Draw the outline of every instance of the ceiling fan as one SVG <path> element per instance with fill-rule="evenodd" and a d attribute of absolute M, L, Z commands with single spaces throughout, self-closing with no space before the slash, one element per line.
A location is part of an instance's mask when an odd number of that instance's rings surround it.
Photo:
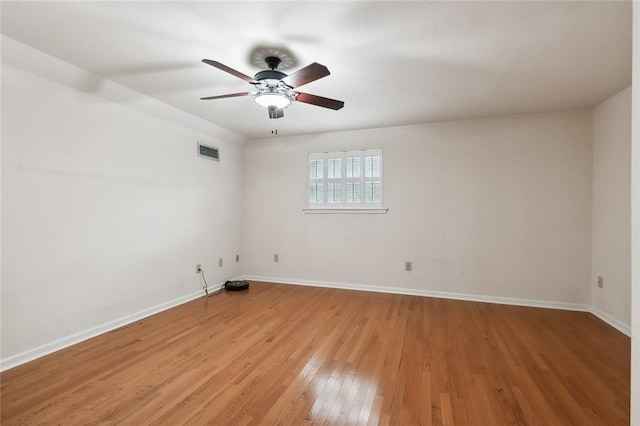
<path fill-rule="evenodd" d="M 219 62 L 207 59 L 201 61 L 205 63 L 226 72 L 251 84 L 255 87 L 256 91 L 250 92 L 243 92 L 199 98 L 203 100 L 209 100 L 253 95 L 255 103 L 268 109 L 269 118 L 276 119 L 284 116 L 284 109 L 296 101 L 331 109 L 338 110 L 344 106 L 344 102 L 294 90 L 299 87 L 329 75 L 329 70 L 325 66 L 315 62 L 289 75 L 277 70 L 281 62 L 280 58 L 273 56 L 265 57 L 265 62 L 270 69 L 257 72 L 253 78 L 235 70 Z"/>

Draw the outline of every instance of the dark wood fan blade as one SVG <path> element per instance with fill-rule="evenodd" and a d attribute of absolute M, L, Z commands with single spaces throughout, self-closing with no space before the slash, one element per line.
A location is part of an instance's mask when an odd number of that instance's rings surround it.
<path fill-rule="evenodd" d="M 284 116 L 283 109 L 281 108 L 279 109 L 273 106 L 272 106 L 268 108 L 269 118 L 274 119 L 281 118 Z"/>
<path fill-rule="evenodd" d="M 296 101 L 310 104 L 318 106 L 335 110 L 338 110 L 344 107 L 344 102 L 337 100 L 323 97 L 307 93 L 299 92 L 296 97 Z"/>
<path fill-rule="evenodd" d="M 223 64 L 219 62 L 207 59 L 203 59 L 202 62 L 212 66 L 228 73 L 249 83 L 254 84 L 259 83 L 254 78 L 246 75 Z"/>
<path fill-rule="evenodd" d="M 246 96 L 252 94 L 251 92 L 238 92 L 240 93 L 235 93 L 223 95 L 205 97 L 199 98 L 202 100 L 207 100 L 218 99 L 236 97 Z"/>
<path fill-rule="evenodd" d="M 303 85 L 327 76 L 331 74 L 326 66 L 325 66 L 315 62 L 289 75 L 281 80 L 284 83 L 293 88 L 299 87 Z"/>

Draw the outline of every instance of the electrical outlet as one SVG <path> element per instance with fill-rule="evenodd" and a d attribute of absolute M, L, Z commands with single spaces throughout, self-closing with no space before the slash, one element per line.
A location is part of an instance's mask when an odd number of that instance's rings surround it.
<path fill-rule="evenodd" d="M 221 267 L 223 266 L 223 259 L 221 256 L 218 261 L 218 266 Z"/>
<path fill-rule="evenodd" d="M 410 261 L 406 261 L 405 264 L 405 271 L 412 271 L 412 262 Z"/>
<path fill-rule="evenodd" d="M 599 288 L 603 288 L 603 277 L 599 276 L 598 275 L 597 284 Z"/>
<path fill-rule="evenodd" d="M 237 253 L 235 257 L 235 261 L 237 264 L 240 260 L 240 255 L 238 254 Z"/>
<path fill-rule="evenodd" d="M 196 264 L 196 273 L 200 273 L 202 269 L 201 266 L 201 264 Z"/>
<path fill-rule="evenodd" d="M 279 262 L 279 254 L 274 254 L 273 261 L 275 262 Z"/>

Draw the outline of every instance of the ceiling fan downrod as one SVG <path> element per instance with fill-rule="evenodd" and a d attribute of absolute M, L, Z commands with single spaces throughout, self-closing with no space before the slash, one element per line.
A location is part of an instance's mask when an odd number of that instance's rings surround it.
<path fill-rule="evenodd" d="M 280 64 L 281 63 L 281 59 L 277 57 L 271 56 L 265 57 L 265 61 L 268 67 L 272 70 L 276 70 Z"/>

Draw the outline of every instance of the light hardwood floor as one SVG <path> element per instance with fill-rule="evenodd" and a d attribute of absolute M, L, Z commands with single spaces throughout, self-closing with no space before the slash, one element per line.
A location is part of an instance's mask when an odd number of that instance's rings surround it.
<path fill-rule="evenodd" d="M 485 425 L 519 424 L 536 425 L 625 425 L 629 423 L 630 339 L 590 314 L 419 297 L 259 283 L 252 283 L 248 292 L 226 293 L 199 299 L 2 373 L 1 378 L 1 425 L 28 424 L 195 424 L 395 424 L 399 425 L 432 424 Z"/>

